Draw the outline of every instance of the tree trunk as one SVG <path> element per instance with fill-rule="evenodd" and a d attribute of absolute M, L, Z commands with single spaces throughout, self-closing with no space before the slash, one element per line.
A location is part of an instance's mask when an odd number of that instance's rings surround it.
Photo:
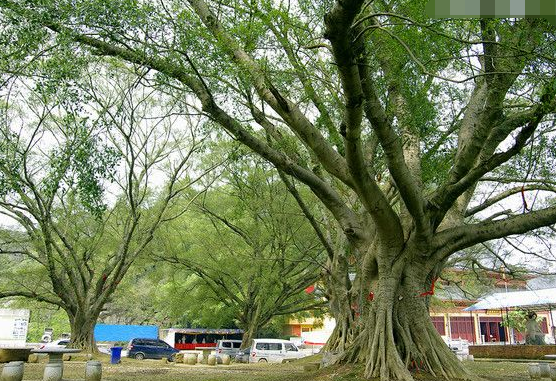
<path fill-rule="evenodd" d="M 341 353 L 345 351 L 353 341 L 355 333 L 355 325 L 353 313 L 348 306 L 346 309 L 341 311 L 333 316 L 335 320 L 336 324 L 332 333 L 323 349 L 326 352 L 336 352 Z"/>
<path fill-rule="evenodd" d="M 439 379 L 475 379 L 465 369 L 461 363 L 446 345 L 434 327 L 430 318 L 427 303 L 427 295 L 421 295 L 425 290 L 425 277 L 418 273 L 419 265 L 409 264 L 396 274 L 394 270 L 380 272 L 378 278 L 367 292 L 373 293 L 373 298 L 367 298 L 356 321 L 357 335 L 340 358 L 340 362 L 355 363 L 366 363 L 365 376 L 369 378 L 378 378 L 382 381 L 392 380 L 403 381 L 413 381 L 412 372 L 426 372 Z"/>
<path fill-rule="evenodd" d="M 239 348 L 243 349 L 247 348 L 251 345 L 254 338 L 256 338 L 256 335 L 259 329 L 260 328 L 252 324 L 246 326 L 242 339 L 241 347 Z"/>
<path fill-rule="evenodd" d="M 353 301 L 352 284 L 349 278 L 349 270 L 347 260 L 344 256 L 336 255 L 334 261 L 329 264 L 329 273 L 326 282 L 326 286 L 329 303 L 329 310 L 336 322 L 334 329 L 323 350 L 333 352 L 343 352 L 353 340 L 355 332 L 355 318 L 359 312 L 358 309 L 359 303 Z"/>
<path fill-rule="evenodd" d="M 254 298 L 253 302 L 246 305 L 245 312 L 240 319 L 241 323 L 241 327 L 244 331 L 242 342 L 240 348 L 243 349 L 249 347 L 259 331 L 269 320 L 269 318 L 261 318 L 261 304 L 258 299 L 262 297 L 260 294 Z"/>
<path fill-rule="evenodd" d="M 68 316 L 70 321 L 71 331 L 71 339 L 70 346 L 74 348 L 78 348 L 88 353 L 96 353 L 97 351 L 96 343 L 94 339 L 94 327 L 98 319 L 98 315 L 87 311 L 78 310 L 78 312 L 74 313 L 68 312 Z"/>

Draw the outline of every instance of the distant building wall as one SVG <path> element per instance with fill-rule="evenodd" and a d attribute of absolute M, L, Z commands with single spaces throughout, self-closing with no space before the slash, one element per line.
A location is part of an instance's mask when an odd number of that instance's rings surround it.
<path fill-rule="evenodd" d="M 505 311 L 500 312 L 496 310 L 467 312 L 459 311 L 455 308 L 447 308 L 443 310 L 437 307 L 431 313 L 431 319 L 435 327 L 440 334 L 448 339 L 458 340 L 459 339 L 465 339 L 472 343 L 478 344 L 489 343 L 499 343 L 501 342 L 513 344 L 518 343 L 524 343 L 524 337 L 522 333 L 509 329 L 501 324 L 505 315 Z M 542 319 L 540 325 L 542 332 L 545 333 L 545 339 L 547 343 L 554 343 L 554 339 L 549 329 L 550 319 L 549 311 L 537 311 L 538 316 Z"/>

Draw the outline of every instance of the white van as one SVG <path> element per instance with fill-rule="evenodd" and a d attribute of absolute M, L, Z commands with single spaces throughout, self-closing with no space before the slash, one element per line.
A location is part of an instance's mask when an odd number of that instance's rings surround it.
<path fill-rule="evenodd" d="M 250 363 L 258 362 L 281 363 L 290 361 L 306 356 L 295 345 L 293 342 L 287 340 L 275 339 L 254 339 L 251 348 L 249 359 Z"/>

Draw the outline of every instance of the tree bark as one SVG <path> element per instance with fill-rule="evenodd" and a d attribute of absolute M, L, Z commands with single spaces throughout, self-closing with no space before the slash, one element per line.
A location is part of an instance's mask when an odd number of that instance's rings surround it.
<path fill-rule="evenodd" d="M 355 321 L 354 313 L 349 305 L 347 306 L 342 306 L 333 314 L 336 324 L 332 333 L 322 351 L 328 352 L 343 353 L 353 341 L 356 326 Z M 335 303 L 331 299 L 331 304 Z"/>
<path fill-rule="evenodd" d="M 431 282 L 427 278 L 422 264 L 404 260 L 403 252 L 391 267 L 379 267 L 378 276 L 365 287 L 363 285 L 360 292 L 366 293 L 361 299 L 363 303 L 354 314 L 353 325 L 346 330 L 345 321 L 340 322 L 332 337 L 337 348 L 340 336 L 351 329 L 354 333 L 352 340 L 337 360 L 342 363 L 365 363 L 365 376 L 369 378 L 378 378 L 382 381 L 392 380 L 405 381 L 413 381 L 413 373 L 424 372 L 440 379 L 475 379 L 467 371 L 441 338 L 429 317 L 428 302 L 431 292 Z M 329 349 L 333 349 L 333 345 L 329 345 Z"/>
<path fill-rule="evenodd" d="M 257 334 L 260 329 L 266 322 L 261 322 L 261 305 L 256 301 L 251 304 L 251 308 L 247 308 L 241 324 L 244 331 L 240 348 L 243 349 L 248 347 L 252 344 L 252 340 L 256 337 Z"/>
<path fill-rule="evenodd" d="M 329 264 L 329 272 L 328 276 L 325 280 L 325 284 L 330 311 L 336 322 L 334 329 L 323 350 L 342 353 L 353 340 L 355 332 L 355 316 L 358 312 L 356 307 L 359 305 L 352 299 L 352 283 L 349 278 L 349 258 L 346 259 L 344 255 L 337 254 Z M 353 255 L 352 260 L 356 260 Z"/>
<path fill-rule="evenodd" d="M 71 336 L 70 347 L 82 349 L 84 352 L 91 353 L 96 353 L 97 351 L 96 343 L 94 337 L 94 327 L 98 319 L 99 314 L 88 310 L 79 310 L 75 312 L 67 311 L 70 322 Z"/>
<path fill-rule="evenodd" d="M 250 325 L 244 331 L 242 338 L 242 342 L 240 348 L 240 349 L 244 349 L 249 347 L 252 343 L 253 339 L 256 338 L 257 333 L 259 329 L 259 328 L 252 325 Z"/>

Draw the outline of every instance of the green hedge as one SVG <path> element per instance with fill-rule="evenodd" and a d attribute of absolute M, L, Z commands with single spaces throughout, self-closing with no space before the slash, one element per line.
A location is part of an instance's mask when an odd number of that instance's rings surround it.
<path fill-rule="evenodd" d="M 474 356 L 476 358 L 490 358 L 513 359 L 543 359 L 545 355 L 552 354 L 556 354 L 556 345 L 477 345 L 473 346 L 469 346 L 469 354 Z"/>

